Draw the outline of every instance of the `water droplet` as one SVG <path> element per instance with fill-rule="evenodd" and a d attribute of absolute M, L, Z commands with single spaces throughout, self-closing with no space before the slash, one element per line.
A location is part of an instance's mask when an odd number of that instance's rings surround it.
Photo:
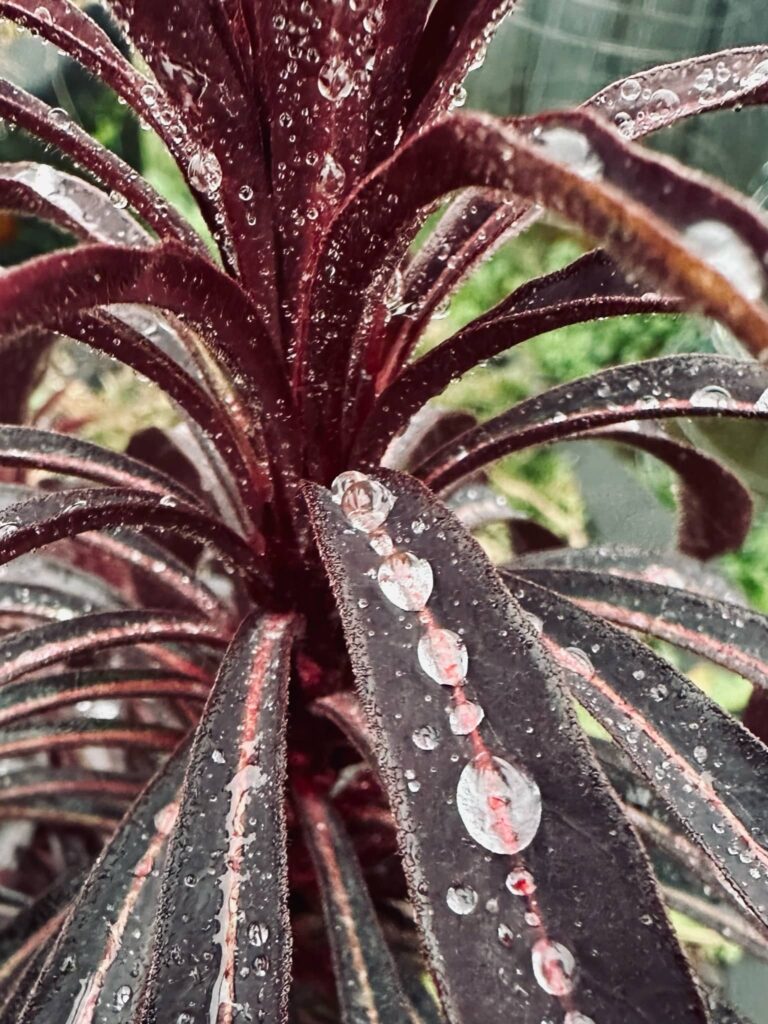
<path fill-rule="evenodd" d="M 38 6 L 34 11 L 34 16 L 42 22 L 48 25 L 53 25 L 53 18 L 51 12 L 46 8 L 42 6 Z"/>
<path fill-rule="evenodd" d="M 765 283 L 760 262 L 750 246 L 728 225 L 720 221 L 707 219 L 689 225 L 683 232 L 683 240 L 691 251 L 724 277 L 750 300 L 759 299 L 763 292 Z"/>
<path fill-rule="evenodd" d="M 575 961 L 571 952 L 560 943 L 547 939 L 539 939 L 532 948 L 532 965 L 535 978 L 540 987 L 548 994 L 559 997 L 570 994 L 573 990 L 575 982 Z"/>
<path fill-rule="evenodd" d="M 341 473 L 334 479 L 331 485 L 331 496 L 335 504 L 341 505 L 344 494 L 347 489 L 352 483 L 364 481 L 368 479 L 363 473 L 355 470 L 350 470 Z"/>
<path fill-rule="evenodd" d="M 453 734 L 462 736 L 468 735 L 478 728 L 484 717 L 484 710 L 479 704 L 465 700 L 450 709 L 449 714 L 449 725 Z"/>
<path fill-rule="evenodd" d="M 694 749 L 693 754 L 694 758 L 698 764 L 703 764 L 707 761 L 708 753 L 707 748 L 703 745 L 697 745 Z"/>
<path fill-rule="evenodd" d="M 238 191 L 238 195 L 242 202 L 249 202 L 253 199 L 254 193 L 253 188 L 246 184 L 242 185 Z"/>
<path fill-rule="evenodd" d="M 384 560 L 380 565 L 377 576 L 379 585 L 385 597 L 398 608 L 408 611 L 418 611 L 424 608 L 432 592 L 434 580 L 431 566 L 426 560 L 422 559 L 410 552 L 395 552 Z"/>
<path fill-rule="evenodd" d="M 190 185 L 196 190 L 210 195 L 216 193 L 222 184 L 223 176 L 221 166 L 215 154 L 211 150 L 198 149 L 189 160 L 187 167 L 187 175 Z"/>
<path fill-rule="evenodd" d="M 349 66 L 338 56 L 333 56 L 320 69 L 318 77 L 318 88 L 322 96 L 331 102 L 338 103 L 350 95 L 353 88 L 353 81 Z"/>
<path fill-rule="evenodd" d="M 125 209 L 128 205 L 128 200 L 123 194 L 115 190 L 111 190 L 109 194 L 110 201 L 115 208 L 120 209 Z"/>
<path fill-rule="evenodd" d="M 466 647 L 461 637 L 453 631 L 436 627 L 428 629 L 419 639 L 417 650 L 417 656 L 420 667 L 430 678 L 441 685 L 456 687 L 466 678 L 468 666 L 468 655 Z"/>
<path fill-rule="evenodd" d="M 463 768 L 457 788 L 457 808 L 462 821 L 470 836 L 483 847 L 493 853 L 514 854 L 526 848 L 533 840 L 538 830 L 542 814 L 541 796 L 537 785 L 530 777 L 501 758 L 480 754 Z"/>
<path fill-rule="evenodd" d="M 142 85 L 140 90 L 140 94 L 145 104 L 149 107 L 155 106 L 157 102 L 157 88 L 151 83 L 147 83 Z"/>
<path fill-rule="evenodd" d="M 132 989 L 127 985 L 122 985 L 117 990 L 114 997 L 114 1009 L 117 1011 L 122 1010 L 130 1001 L 132 997 Z"/>
<path fill-rule="evenodd" d="M 654 91 L 651 96 L 649 102 L 649 110 L 656 114 L 661 114 L 668 110 L 678 107 L 680 103 L 680 98 L 677 93 L 672 90 L 665 88 L 659 88 Z"/>
<path fill-rule="evenodd" d="M 334 199 L 341 195 L 344 189 L 346 178 L 346 173 L 343 168 L 333 157 L 330 153 L 326 153 L 324 157 L 323 166 L 320 172 L 319 178 L 320 188 L 327 197 Z"/>
<path fill-rule="evenodd" d="M 502 945 L 509 948 L 513 945 L 515 937 L 514 933 L 508 925 L 502 922 L 497 926 L 497 936 Z"/>
<path fill-rule="evenodd" d="M 462 916 L 472 913 L 476 908 L 478 901 L 478 896 L 475 890 L 468 885 L 450 886 L 446 893 L 446 902 L 449 908 L 455 913 Z"/>
<path fill-rule="evenodd" d="M 751 72 L 741 80 L 740 84 L 742 88 L 755 88 L 767 82 L 768 82 L 768 60 L 764 60 L 757 64 Z"/>
<path fill-rule="evenodd" d="M 542 148 L 548 158 L 568 166 L 573 171 L 586 180 L 595 180 L 601 176 L 603 169 L 602 161 L 583 134 L 572 129 L 561 127 L 554 127 L 542 130 L 533 136 L 534 141 Z"/>
<path fill-rule="evenodd" d="M 571 1010 L 566 1013 L 564 1019 L 563 1024 L 596 1024 L 593 1018 L 586 1015 L 578 1011 Z"/>
<path fill-rule="evenodd" d="M 395 498 L 389 490 L 377 481 L 363 477 L 363 479 L 350 482 L 345 488 L 340 502 L 342 511 L 353 528 L 366 533 L 372 533 L 384 524 L 395 503 Z"/>
<path fill-rule="evenodd" d="M 754 409 L 758 412 L 768 413 L 768 388 L 766 388 L 754 403 Z"/>
<path fill-rule="evenodd" d="M 655 702 L 662 702 L 668 695 L 668 688 L 663 684 L 656 684 L 650 688 L 650 695 Z"/>
<path fill-rule="evenodd" d="M 255 946 L 260 947 L 266 944 L 270 935 L 270 929 L 266 924 L 259 922 L 253 922 L 248 929 L 248 937 L 250 944 Z"/>
<path fill-rule="evenodd" d="M 71 128 L 72 124 L 69 114 L 63 108 L 55 107 L 50 109 L 48 116 L 49 118 L 56 126 L 68 129 Z"/>
<path fill-rule="evenodd" d="M 386 557 L 394 551 L 394 544 L 391 537 L 383 530 L 378 530 L 369 535 L 369 545 L 379 556 Z"/>
<path fill-rule="evenodd" d="M 701 408 L 728 408 L 733 398 L 727 390 L 719 386 L 713 385 L 709 385 L 696 390 L 691 394 L 690 401 L 691 405 Z"/>
<path fill-rule="evenodd" d="M 0 542 L 8 540 L 12 538 L 17 533 L 21 526 L 21 522 L 13 520 L 15 521 L 0 521 Z"/>
<path fill-rule="evenodd" d="M 225 763 L 225 757 L 222 751 L 218 749 L 214 749 L 211 755 L 212 760 L 217 764 L 221 764 Z"/>
<path fill-rule="evenodd" d="M 583 672 L 590 676 L 594 675 L 595 670 L 592 661 L 584 651 L 577 647 L 568 647 L 564 650 L 579 664 L 580 673 Z"/>
<path fill-rule="evenodd" d="M 439 744 L 439 736 L 437 731 L 433 726 L 425 725 L 415 729 L 412 733 L 412 741 L 417 748 L 424 751 L 430 751 L 436 749 Z"/>
<path fill-rule="evenodd" d="M 533 893 L 536 889 L 536 884 L 532 875 L 527 869 L 519 868 L 509 872 L 505 880 L 505 884 L 508 891 L 514 895 L 521 896 L 525 896 Z"/>
<path fill-rule="evenodd" d="M 627 79 L 622 85 L 620 89 L 620 97 L 627 102 L 632 103 L 638 99 L 642 91 L 642 87 L 639 81 L 635 79 Z"/>

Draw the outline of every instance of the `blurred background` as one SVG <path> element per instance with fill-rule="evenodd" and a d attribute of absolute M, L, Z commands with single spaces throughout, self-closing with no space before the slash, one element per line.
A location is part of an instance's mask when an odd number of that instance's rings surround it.
<path fill-rule="evenodd" d="M 501 27 L 482 67 L 469 76 L 467 105 L 505 115 L 575 105 L 616 79 L 654 65 L 731 46 L 768 42 L 767 0 L 530 0 Z M 492 481 L 514 507 L 532 516 L 576 546 L 603 541 L 662 549 L 675 542 L 674 487 L 668 471 L 649 457 L 605 444 L 570 443 L 509 458 L 495 468 Z M 703 350 L 745 355 L 733 339 L 710 323 L 692 318 L 658 316 L 620 319 L 557 331 L 495 359 L 449 389 L 442 403 L 468 409 L 483 418 L 546 388 L 614 364 L 674 352 Z M 163 146 L 110 94 L 51 46 L 0 21 L 0 74 L 62 110 L 146 177 L 199 226 L 194 203 Z M 133 433 L 148 426 L 171 427 L 176 412 L 153 387 L 112 361 L 70 343 L 57 343 L 32 400 L 38 425 L 72 432 L 123 449 Z M 655 135 L 648 143 L 727 182 L 765 206 L 768 202 L 768 111 L 756 109 L 708 115 Z M 756 493 L 757 520 L 744 549 L 721 560 L 721 570 L 747 601 L 768 612 L 768 436 L 764 428 L 748 423 L 699 421 L 672 427 L 731 464 Z M 436 344 L 530 278 L 560 268 L 590 246 L 587 240 L 568 233 L 559 224 L 543 222 L 523 237 L 503 247 L 434 319 L 424 345 Z M 703 972 L 722 981 L 731 1000 L 758 1024 L 768 1024 L 768 972 L 765 965 L 739 952 L 725 934 L 714 933 L 677 914 L 676 925 Z M 35 222 L 18 220 L 0 213 L 0 266 L 72 242 Z M 750 689 L 724 671 L 667 648 L 663 652 L 733 713 L 742 710 Z M 0 159 L 60 162 L 54 153 L 0 121 Z M 506 534 L 490 532 L 485 542 L 500 558 L 508 554 Z M 105 28 L 109 18 L 98 4 L 83 4 Z"/>

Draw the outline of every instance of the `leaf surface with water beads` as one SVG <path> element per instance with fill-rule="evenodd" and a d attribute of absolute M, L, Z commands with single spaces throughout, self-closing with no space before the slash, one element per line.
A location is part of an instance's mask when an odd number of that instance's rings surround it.
<path fill-rule="evenodd" d="M 662 639 L 710 660 L 764 688 L 768 688 L 768 618 L 742 605 L 696 594 L 677 587 L 587 570 L 515 566 L 512 572 L 575 602 L 588 611 L 620 626 Z"/>
<path fill-rule="evenodd" d="M 139 990 L 147 969 L 156 914 L 156 905 L 168 841 L 178 812 L 178 800 L 189 748 L 187 743 L 178 750 L 141 795 L 92 870 L 73 905 L 17 1024 L 95 1024 L 108 1016 L 118 1024 L 134 1021 Z"/>
<path fill-rule="evenodd" d="M 768 369 L 758 363 L 713 355 L 676 355 L 616 367 L 557 387 L 517 404 L 507 411 L 464 433 L 436 452 L 414 471 L 432 487 L 442 491 L 502 456 L 541 443 L 549 443 L 587 430 L 640 420 L 655 420 L 674 417 L 722 416 L 768 418 Z"/>
<path fill-rule="evenodd" d="M 320 890 L 332 949 L 338 996 L 345 1024 L 418 1024 L 418 1020 L 401 988 L 396 968 L 377 919 L 353 846 L 333 808 L 323 798 L 308 792 L 297 794 L 296 798 L 304 826 L 304 836 L 312 856 Z"/>
<path fill-rule="evenodd" d="M 194 739 L 157 913 L 158 927 L 148 982 L 142 998 L 142 1022 L 161 1024 L 188 1015 L 191 1020 L 234 1021 L 238 1012 L 256 1017 L 261 1010 L 270 1020 L 285 1020 L 290 979 L 290 927 L 287 916 L 284 799 L 285 755 L 285 719 L 291 644 L 297 621 L 291 616 L 251 616 L 244 621 L 227 652 Z"/>
<path fill-rule="evenodd" d="M 645 1021 L 654 1014 L 679 1023 L 705 1020 L 681 955 L 668 928 L 637 842 L 588 752 L 551 665 L 537 648 L 535 633 L 478 547 L 446 508 L 409 477 L 385 472 L 375 479 L 348 474 L 334 484 L 338 507 L 321 487 L 306 488 L 320 549 L 340 607 L 357 683 L 375 742 L 378 763 L 400 831 L 402 856 L 417 917 L 448 1017 L 453 1021 L 506 1021 L 512 1004 L 522 1021 L 538 1022 L 550 1012 L 580 1012 L 599 1020 Z M 465 968 L 467 949 L 482 950 L 469 982 Z M 641 982 L 650 969 L 660 981 L 653 994 Z M 598 884 L 610 900 L 594 900 Z"/>
<path fill-rule="evenodd" d="M 552 592 L 520 578 L 511 588 L 526 609 L 542 621 L 545 644 L 565 670 L 575 698 L 604 726 L 719 871 L 740 894 L 746 906 L 763 924 L 768 924 L 768 842 L 765 831 L 768 750 L 735 719 L 723 711 L 693 683 L 640 642 Z"/>

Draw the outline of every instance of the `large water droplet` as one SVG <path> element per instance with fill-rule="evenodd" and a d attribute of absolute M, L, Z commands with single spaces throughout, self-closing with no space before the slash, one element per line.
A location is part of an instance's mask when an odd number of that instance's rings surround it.
<path fill-rule="evenodd" d="M 642 87 L 639 81 L 635 79 L 627 79 L 622 85 L 620 89 L 620 97 L 627 102 L 631 103 L 638 99 L 642 91 Z"/>
<path fill-rule="evenodd" d="M 219 190 L 223 179 L 222 168 L 216 155 L 211 150 L 198 149 L 191 157 L 187 166 L 187 173 L 189 182 L 196 190 L 210 195 L 215 193 Z"/>
<path fill-rule="evenodd" d="M 323 166 L 320 172 L 319 180 L 320 186 L 324 194 L 331 199 L 335 199 L 343 192 L 346 180 L 346 173 L 343 168 L 333 157 L 330 153 L 325 153 Z"/>
<path fill-rule="evenodd" d="M 132 997 L 132 989 L 127 985 L 122 985 L 117 990 L 114 997 L 114 1009 L 117 1011 L 122 1010 L 130 1001 Z"/>
<path fill-rule="evenodd" d="M 749 299 L 754 300 L 760 298 L 763 292 L 765 281 L 760 262 L 750 246 L 728 225 L 720 221 L 707 219 L 689 225 L 683 232 L 683 238 L 688 248 L 724 277 Z"/>
<path fill-rule="evenodd" d="M 540 987 L 548 994 L 559 997 L 567 995 L 572 992 L 575 984 L 575 961 L 571 952 L 560 943 L 547 939 L 539 939 L 532 948 L 532 965 L 535 978 Z"/>
<path fill-rule="evenodd" d="M 412 733 L 412 741 L 417 748 L 427 752 L 436 749 L 439 744 L 439 736 L 437 731 L 433 726 L 425 725 L 415 729 Z"/>
<path fill-rule="evenodd" d="M 554 127 L 542 130 L 534 135 L 534 141 L 544 150 L 546 157 L 568 166 L 568 168 L 587 180 L 594 180 L 601 176 L 603 169 L 602 161 L 583 134 L 570 128 Z"/>
<path fill-rule="evenodd" d="M 429 563 L 410 552 L 395 552 L 382 562 L 378 571 L 378 583 L 385 597 L 398 608 L 408 611 L 418 611 L 424 608 L 432 592 L 434 579 L 432 569 Z"/>
<path fill-rule="evenodd" d="M 740 85 L 744 88 L 755 88 L 768 82 L 768 60 L 764 60 L 757 64 L 751 72 L 741 80 Z"/>
<path fill-rule="evenodd" d="M 571 1010 L 566 1013 L 562 1024 L 596 1024 L 593 1018 L 586 1015 L 578 1011 Z"/>
<path fill-rule="evenodd" d="M 449 908 L 455 913 L 462 916 L 469 914 L 475 910 L 478 902 L 478 896 L 475 890 L 471 887 L 467 885 L 451 886 L 446 893 L 446 902 Z"/>
<path fill-rule="evenodd" d="M 340 503 L 342 511 L 352 527 L 364 533 L 372 533 L 384 524 L 390 513 L 396 500 L 393 494 L 379 482 L 366 477 L 352 481 L 344 488 Z"/>
<path fill-rule="evenodd" d="M 322 96 L 332 102 L 337 103 L 349 96 L 353 87 L 353 81 L 349 66 L 339 56 L 333 56 L 321 68 L 318 75 L 318 88 Z"/>
<path fill-rule="evenodd" d="M 535 837 L 540 824 L 542 808 L 539 788 L 531 778 L 501 758 L 481 754 L 464 767 L 457 788 L 457 808 L 462 821 L 470 836 L 479 844 L 492 853 L 514 854 L 527 847 Z"/>
<path fill-rule="evenodd" d="M 716 385 L 710 385 L 698 389 L 691 394 L 690 401 L 691 405 L 696 407 L 717 409 L 722 408 L 728 408 L 732 401 L 732 397 L 726 389 Z"/>
<path fill-rule="evenodd" d="M 479 704 L 465 700 L 450 709 L 449 714 L 449 725 L 453 734 L 461 736 L 468 735 L 478 728 L 484 717 L 484 710 Z"/>
<path fill-rule="evenodd" d="M 420 637 L 417 648 L 417 656 L 420 667 L 433 680 L 442 685 L 456 687 L 465 679 L 468 667 L 468 655 L 466 647 L 461 637 L 453 631 L 440 628 L 430 628 Z"/>
<path fill-rule="evenodd" d="M 265 945 L 269 938 L 270 934 L 270 930 L 268 926 L 261 922 L 253 922 L 248 929 L 248 937 L 250 944 L 259 947 Z"/>
<path fill-rule="evenodd" d="M 368 479 L 363 473 L 355 470 L 349 470 L 343 472 L 336 476 L 331 485 L 331 496 L 335 504 L 341 505 L 344 494 L 349 486 L 354 483 L 364 481 Z"/>

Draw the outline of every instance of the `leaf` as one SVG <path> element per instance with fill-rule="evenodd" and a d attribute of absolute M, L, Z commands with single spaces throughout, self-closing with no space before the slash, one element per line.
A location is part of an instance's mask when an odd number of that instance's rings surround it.
<path fill-rule="evenodd" d="M 92 719 L 82 718 L 66 722 L 47 722 L 41 725 L 27 725 L 11 727 L 0 730 L 0 758 L 13 758 L 40 753 L 49 754 L 59 751 L 77 750 L 86 747 L 106 747 L 135 748 L 147 751 L 172 751 L 184 735 L 177 730 L 158 726 L 129 725 L 96 718 Z"/>
<path fill-rule="evenodd" d="M 764 418 L 768 413 L 760 401 L 768 385 L 768 370 L 759 364 L 724 357 L 693 354 L 659 358 L 612 368 L 559 386 L 515 405 L 511 409 L 467 432 L 445 446 L 417 468 L 416 472 L 434 489 L 444 490 L 504 455 L 541 443 L 549 443 L 589 429 L 633 421 L 674 417 L 723 416 Z"/>
<path fill-rule="evenodd" d="M 678 499 L 680 514 L 677 544 L 682 553 L 704 560 L 738 548 L 746 539 L 752 520 L 752 500 L 749 492 L 731 471 L 706 454 L 669 436 L 652 424 L 643 425 L 631 421 L 625 428 L 613 427 L 586 432 L 576 437 L 618 442 L 648 453 L 665 463 L 680 477 Z"/>
<path fill-rule="evenodd" d="M 765 787 L 768 776 L 768 751 L 760 742 L 686 678 L 642 644 L 538 585 L 519 580 L 512 589 L 524 608 L 542 621 L 546 646 L 565 670 L 575 697 L 603 725 L 718 870 L 738 892 L 751 912 L 765 924 L 768 920 L 765 874 L 768 864 L 765 832 Z"/>
<path fill-rule="evenodd" d="M 0 781 L 0 803 L 4 804 L 44 797 L 73 796 L 85 799 L 91 798 L 98 802 L 114 805 L 124 804 L 135 799 L 143 787 L 142 781 L 132 776 L 58 765 L 54 767 L 36 767 L 26 766 L 24 770 L 5 773 Z"/>
<path fill-rule="evenodd" d="M 481 551 L 447 510 L 413 480 L 390 472 L 379 475 L 396 500 L 383 529 L 373 539 L 351 526 L 322 488 L 308 485 L 306 491 L 320 550 L 336 595 L 360 695 L 375 739 L 377 760 L 399 828 L 401 851 L 414 910 L 450 1021 L 507 1021 L 513 1004 L 521 1024 L 572 1009 L 605 1020 L 615 1019 L 617 1005 L 626 1021 L 649 1019 L 649 1013 L 680 1021 L 705 1019 L 681 958 L 665 921 L 638 845 L 589 754 L 554 671 L 538 649 L 531 629 Z M 397 552 L 384 564 L 367 542 L 386 552 L 386 537 L 396 538 Z M 469 671 L 463 667 L 460 647 L 443 629 L 461 633 L 468 649 Z M 542 959 L 561 956 L 561 971 L 542 975 Z M 456 684 L 442 694 L 425 669 Z M 416 557 L 411 576 L 399 576 L 402 558 Z M 532 889 L 526 870 L 537 887 L 526 896 L 512 895 L 516 884 Z M 652 995 L 640 981 L 650 973 L 658 982 Z M 467 973 L 467 949 L 483 950 Z M 609 897 L 594 900 L 594 878 Z M 444 711 L 451 712 L 461 736 L 451 730 Z M 510 804 L 504 795 L 507 783 L 516 787 Z M 401 607 L 423 607 L 421 612 L 400 611 Z M 637 923 L 647 913 L 650 925 Z"/>
<path fill-rule="evenodd" d="M 740 605 L 691 593 L 676 587 L 594 571 L 515 567 L 513 574 L 555 591 L 591 613 L 617 625 L 662 639 L 708 659 L 764 688 L 768 688 L 768 617 Z"/>
<path fill-rule="evenodd" d="M 179 536 L 192 537 L 214 547 L 229 565 L 248 580 L 256 593 L 267 594 L 270 589 L 263 574 L 262 561 L 246 541 L 219 521 L 200 511 L 194 506 L 170 497 L 160 497 L 131 489 L 102 487 L 74 489 L 40 495 L 5 509 L 2 515 L 2 528 L 0 532 L 0 564 L 58 540 L 88 531 L 120 526 L 132 526 L 157 530 L 171 530 Z"/>
<path fill-rule="evenodd" d="M 186 1013 L 193 1019 L 221 1020 L 239 1007 L 245 1016 L 263 1010 L 271 1020 L 285 1020 L 290 979 L 290 930 L 286 902 L 287 891 L 284 804 L 285 750 L 285 719 L 291 638 L 296 624 L 292 616 L 251 616 L 243 622 L 225 657 L 194 739 L 181 799 L 178 823 L 171 843 L 157 913 L 157 931 L 149 976 L 142 998 L 140 1019 L 148 1024 L 164 1024 Z"/>
<path fill-rule="evenodd" d="M 525 516 L 508 505 L 505 497 L 484 484 L 470 484 L 450 494 L 446 499 L 446 503 L 469 532 L 497 522 L 506 523 L 513 549 L 516 553 L 560 547 L 564 544 L 562 539 L 545 526 Z"/>
<path fill-rule="evenodd" d="M 17 1024 L 60 1024 L 64 1012 L 70 1024 L 93 1024 L 107 1014 L 118 1024 L 133 1021 L 140 984 L 147 968 L 155 917 L 155 908 L 168 839 L 178 812 L 178 798 L 189 748 L 185 743 L 140 796 L 95 865 L 79 893 Z"/>
<path fill-rule="evenodd" d="M 116 487 L 133 488 L 176 497 L 188 504 L 199 505 L 199 498 L 171 476 L 139 460 L 70 435 L 24 426 L 0 426 L 0 465 L 21 466 L 81 477 Z"/>
<path fill-rule="evenodd" d="M 150 644 L 164 641 L 189 642 L 222 647 L 228 642 L 227 632 L 200 618 L 182 618 L 166 611 L 126 610 L 111 612 L 97 612 L 74 619 L 50 623 L 13 634 L 10 638 L 0 640 L 0 687 L 14 681 L 24 674 L 76 655 L 128 644 Z"/>
<path fill-rule="evenodd" d="M 324 914 L 332 951 L 338 998 L 345 1024 L 401 1024 L 405 1021 L 419 1023 L 402 990 L 395 965 L 384 938 L 352 844 L 338 816 L 326 801 L 310 792 L 301 792 L 296 798 L 304 827 L 304 837 L 311 854 L 322 898 Z"/>
<path fill-rule="evenodd" d="M 191 250 L 200 249 L 200 238 L 184 219 L 158 195 L 150 185 L 121 159 L 95 141 L 68 117 L 61 115 L 40 100 L 4 79 L 0 78 L 0 116 L 31 133 L 46 143 L 54 146 L 108 188 L 123 196 L 133 208 L 161 238 L 174 238 L 188 246 Z"/>
<path fill-rule="evenodd" d="M 566 325 L 625 314 L 673 311 L 677 307 L 675 301 L 659 296 L 647 298 L 639 294 L 638 286 L 628 283 L 605 253 L 598 250 L 582 257 L 563 269 L 524 284 L 486 315 L 478 319 L 401 371 L 394 380 L 379 396 L 356 446 L 357 453 L 376 460 L 389 442 L 427 401 L 443 392 L 451 382 L 481 363 L 525 341 Z"/>
<path fill-rule="evenodd" d="M 60 673 L 53 676 L 25 680 L 20 683 L 0 688 L 0 727 L 30 716 L 66 707 L 84 701 L 102 700 L 121 701 L 141 698 L 206 700 L 209 688 L 202 680 L 180 678 L 168 672 L 134 669 L 121 670 L 111 669 Z"/>
<path fill-rule="evenodd" d="M 636 138 L 676 123 L 683 118 L 709 111 L 766 103 L 768 99 L 768 79 L 765 75 L 768 46 L 751 46 L 734 48 L 658 66 L 608 85 L 589 100 L 585 106 L 614 123 L 625 137 Z"/>

